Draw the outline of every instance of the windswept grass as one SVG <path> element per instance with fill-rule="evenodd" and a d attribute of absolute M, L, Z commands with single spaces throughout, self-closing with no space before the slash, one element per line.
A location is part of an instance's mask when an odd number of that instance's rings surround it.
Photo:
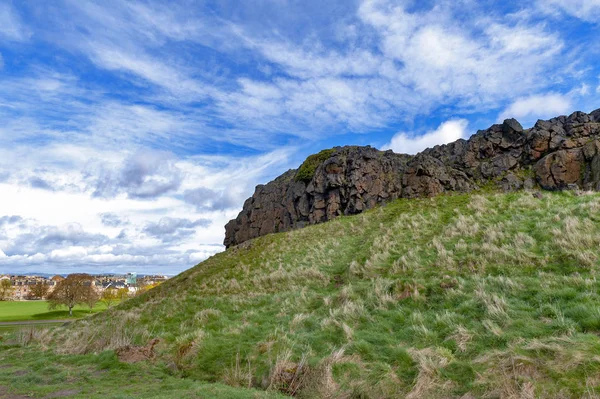
<path fill-rule="evenodd" d="M 179 376 L 242 387 L 252 387 L 304 397 L 376 398 L 497 397 L 595 397 L 600 395 L 600 300 L 597 274 L 600 269 L 600 194 L 545 193 L 541 200 L 522 193 L 442 196 L 432 199 L 401 200 L 356 216 L 343 218 L 291 232 L 262 237 L 215 256 L 145 294 L 108 311 L 54 331 L 52 344 L 59 353 L 103 353 L 124 344 L 145 344 L 150 338 L 159 337 L 159 361 L 171 362 Z"/>

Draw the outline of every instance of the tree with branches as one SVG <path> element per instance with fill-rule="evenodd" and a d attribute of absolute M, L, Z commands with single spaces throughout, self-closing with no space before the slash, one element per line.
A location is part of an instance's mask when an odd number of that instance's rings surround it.
<path fill-rule="evenodd" d="M 91 308 L 98 298 L 96 291 L 93 285 L 93 277 L 88 274 L 81 273 L 68 275 L 65 279 L 58 282 L 53 292 L 49 295 L 47 299 L 49 303 L 49 309 L 55 309 L 61 306 L 66 306 L 69 310 L 69 315 L 72 316 L 72 310 L 75 305 L 80 304 L 87 304 Z"/>
<path fill-rule="evenodd" d="M 100 299 L 100 296 L 98 292 L 94 289 L 92 289 L 87 295 L 85 301 L 86 305 L 90 308 L 90 314 L 97 303 Z"/>
<path fill-rule="evenodd" d="M 50 286 L 46 283 L 37 283 L 34 285 L 30 286 L 29 297 L 32 299 L 41 299 L 45 298 L 48 294 L 50 289 Z"/>
<path fill-rule="evenodd" d="M 8 279 L 2 279 L 4 280 L 0 280 L 0 301 L 7 301 L 11 299 L 12 298 L 13 290 L 12 282 Z"/>

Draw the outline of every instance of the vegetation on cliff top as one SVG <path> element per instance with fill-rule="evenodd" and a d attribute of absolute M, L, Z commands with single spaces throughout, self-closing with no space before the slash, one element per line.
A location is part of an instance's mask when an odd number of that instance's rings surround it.
<path fill-rule="evenodd" d="M 544 193 L 540 200 L 528 192 L 513 193 L 440 196 L 432 199 L 400 200 L 361 214 L 290 232 L 261 237 L 217 255 L 151 291 L 103 313 L 41 335 L 37 342 L 59 353 L 77 355 L 94 352 L 99 360 L 125 344 L 145 344 L 150 338 L 160 338 L 155 365 L 177 376 L 241 387 L 251 387 L 307 397 L 417 398 L 458 397 L 468 394 L 478 397 L 593 397 L 600 389 L 600 325 L 598 272 L 600 268 L 600 194 Z"/>
<path fill-rule="evenodd" d="M 295 180 L 298 181 L 309 182 L 313 177 L 318 166 L 320 165 L 331 156 L 334 150 L 332 149 L 325 149 L 316 154 L 309 155 L 298 169 L 295 176 Z"/>

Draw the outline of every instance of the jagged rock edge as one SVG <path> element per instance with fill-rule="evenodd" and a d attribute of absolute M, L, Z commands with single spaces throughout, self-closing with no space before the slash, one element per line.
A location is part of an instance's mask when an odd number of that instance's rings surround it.
<path fill-rule="evenodd" d="M 297 170 L 290 170 L 269 183 L 257 186 L 254 195 L 247 199 L 239 216 L 227 223 L 224 244 L 227 248 L 270 233 L 290 230 L 330 220 L 341 215 L 356 214 L 380 204 L 399 198 L 431 197 L 446 192 L 469 192 L 491 183 L 506 191 L 538 187 L 547 190 L 559 190 L 571 188 L 600 191 L 600 109 L 590 113 L 576 112 L 568 116 L 560 116 L 546 121 L 540 120 L 530 129 L 524 129 L 516 119 L 508 119 L 485 130 L 480 130 L 467 140 L 461 139 L 449 144 L 435 146 L 415 155 L 399 154 L 390 151 L 382 151 L 369 147 L 349 146 L 333 148 L 330 156 L 317 167 L 310 181 L 295 179 Z"/>

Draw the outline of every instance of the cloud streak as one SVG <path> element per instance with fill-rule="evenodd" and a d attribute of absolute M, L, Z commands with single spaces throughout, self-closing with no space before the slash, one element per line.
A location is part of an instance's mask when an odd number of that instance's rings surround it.
<path fill-rule="evenodd" d="M 27 40 L 31 34 L 22 22 L 20 17 L 14 8 L 12 7 L 10 2 L 6 2 L 1 4 L 0 5 L 0 38 L 11 41 L 16 41 L 18 42 Z"/>
<path fill-rule="evenodd" d="M 600 22 L 600 1 L 596 0 L 545 0 L 543 1 L 538 1 L 538 7 L 545 12 L 551 15 L 556 15 L 560 12 L 565 13 L 574 17 L 590 22 Z"/>
<path fill-rule="evenodd" d="M 98 197 L 106 197 L 115 196 L 123 192 L 130 198 L 147 199 L 158 197 L 178 189 L 183 178 L 180 170 L 176 167 L 174 157 L 168 153 L 152 151 L 144 151 L 134 154 L 126 159 L 119 172 L 115 175 L 112 169 L 102 169 L 99 173 L 100 177 L 94 182 L 95 188 L 92 195 Z"/>

